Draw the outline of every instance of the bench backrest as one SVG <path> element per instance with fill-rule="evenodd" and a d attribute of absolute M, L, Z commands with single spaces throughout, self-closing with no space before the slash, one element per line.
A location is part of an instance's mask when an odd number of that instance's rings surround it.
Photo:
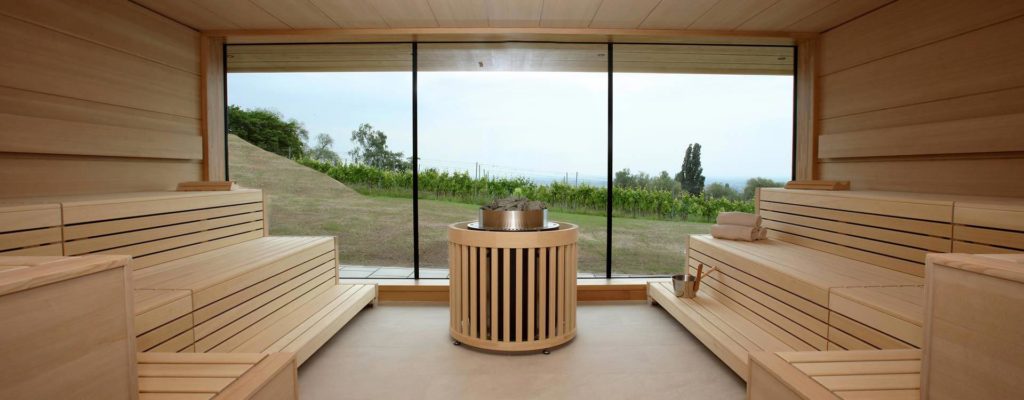
<path fill-rule="evenodd" d="M 925 254 L 952 251 L 953 219 L 954 201 L 902 193 L 794 190 L 765 188 L 759 191 L 758 210 L 769 230 L 769 237 L 910 274 L 924 276 Z"/>
<path fill-rule="evenodd" d="M 264 208 L 262 192 L 257 189 L 213 192 L 173 192 L 116 194 L 83 200 L 62 202 L 63 222 L 64 254 L 71 256 L 85 254 L 124 254 L 133 256 L 132 268 L 139 269 L 265 236 Z"/>
<path fill-rule="evenodd" d="M 31 205 L 17 205 L 0 207 L 0 256 L 57 256 L 62 255 L 61 242 L 61 213 L 59 204 L 33 204 Z"/>
<path fill-rule="evenodd" d="M 976 201 L 972 200 L 957 202 L 954 212 L 953 245 L 952 252 L 959 253 L 991 254 L 1006 253 L 1017 253 L 1024 252 L 1024 201 L 1004 200 L 994 200 Z"/>

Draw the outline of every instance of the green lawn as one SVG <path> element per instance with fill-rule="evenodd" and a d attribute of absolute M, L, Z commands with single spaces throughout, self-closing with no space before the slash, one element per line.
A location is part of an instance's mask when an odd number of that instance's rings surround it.
<path fill-rule="evenodd" d="M 364 196 L 325 175 L 249 144 L 229 134 L 229 150 L 230 178 L 245 187 L 262 188 L 268 197 L 268 215 L 271 233 L 275 235 L 337 235 L 341 264 L 384 266 L 412 266 L 412 203 L 410 199 Z M 615 274 L 663 274 L 677 273 L 682 270 L 685 238 L 688 233 L 707 233 L 710 224 L 625 218 L 615 217 L 613 221 L 614 231 L 613 265 Z M 450 223 L 475 219 L 477 205 L 431 200 L 420 200 L 420 215 L 421 261 L 423 266 L 447 267 L 446 227 Z M 604 216 L 552 212 L 550 216 L 553 220 L 573 223 L 580 226 L 580 271 L 604 273 L 607 235 Z"/>

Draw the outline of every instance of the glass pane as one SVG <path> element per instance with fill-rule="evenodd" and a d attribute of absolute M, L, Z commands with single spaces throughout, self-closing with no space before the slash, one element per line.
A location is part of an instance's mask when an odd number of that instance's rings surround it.
<path fill-rule="evenodd" d="M 420 229 L 421 277 L 439 276 L 447 267 L 446 228 L 448 224 L 476 219 L 479 206 L 495 198 L 517 195 L 548 202 L 551 220 L 580 225 L 580 272 L 586 276 L 604 276 L 606 265 L 607 83 L 607 45 L 515 43 L 461 43 L 457 44 L 420 44 L 418 82 L 420 171 Z"/>
<path fill-rule="evenodd" d="M 228 46 L 229 176 L 243 186 L 263 189 L 268 200 L 270 232 L 274 235 L 301 235 L 336 236 L 342 277 L 405 278 L 413 275 L 412 174 L 410 164 L 412 144 L 412 103 L 411 44 L 354 44 L 350 45 L 249 45 Z"/>
<path fill-rule="evenodd" d="M 781 184 L 790 179 L 792 168 L 793 120 L 793 50 L 786 47 L 703 46 L 679 45 L 615 45 L 614 50 L 614 142 L 613 275 L 664 275 L 683 272 L 687 234 L 708 233 L 717 213 L 729 210 L 753 211 L 753 187 Z M 698 149 L 701 173 L 683 173 L 687 149 L 692 145 Z"/>

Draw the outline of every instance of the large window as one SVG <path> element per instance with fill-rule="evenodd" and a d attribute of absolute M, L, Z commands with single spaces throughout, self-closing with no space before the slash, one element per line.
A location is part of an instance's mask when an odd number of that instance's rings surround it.
<path fill-rule="evenodd" d="M 413 210 L 410 160 L 412 153 L 412 53 L 410 44 L 372 45 L 312 45 L 230 46 L 228 53 L 228 176 L 243 186 L 263 189 L 267 197 L 270 234 L 336 236 L 343 277 L 405 278 L 413 276 Z"/>
<path fill-rule="evenodd" d="M 612 265 L 613 273 L 632 275 L 666 275 L 683 270 L 687 234 L 707 234 L 717 212 L 729 210 L 753 211 L 754 187 L 779 185 L 790 179 L 792 171 L 792 118 L 793 102 L 792 49 L 784 47 L 692 46 L 682 45 L 615 45 L 614 49 L 613 130 L 614 203 Z M 701 170 L 692 180 L 682 174 L 688 148 L 691 154 L 691 165 L 699 162 Z"/>
<path fill-rule="evenodd" d="M 421 267 L 447 269 L 446 226 L 450 223 L 475 219 L 478 206 L 496 197 L 522 196 L 547 202 L 552 220 L 580 225 L 580 271 L 585 276 L 604 275 L 606 267 L 607 75 L 607 45 L 501 43 L 497 44 L 419 44 L 418 53 L 420 243 Z"/>
<path fill-rule="evenodd" d="M 476 218 L 476 207 L 497 197 L 524 196 L 548 202 L 553 220 L 580 225 L 580 276 L 587 277 L 665 275 L 683 270 L 686 234 L 707 232 L 718 210 L 752 210 L 752 188 L 780 184 L 792 176 L 793 48 L 773 46 L 622 45 L 518 42 L 482 43 L 240 45 L 228 47 L 229 176 L 244 186 L 262 188 L 268 197 L 271 234 L 337 236 L 343 278 L 447 278 L 446 225 Z"/>

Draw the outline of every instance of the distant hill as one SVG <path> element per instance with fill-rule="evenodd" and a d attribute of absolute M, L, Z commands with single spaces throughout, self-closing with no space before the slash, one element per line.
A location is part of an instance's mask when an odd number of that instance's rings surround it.
<path fill-rule="evenodd" d="M 410 265 L 412 256 L 412 229 L 411 200 L 367 197 L 326 175 L 301 165 L 289 159 L 261 149 L 234 135 L 228 135 L 229 157 L 229 178 L 244 187 L 263 189 L 267 199 L 271 235 L 300 235 L 337 236 L 341 264 L 388 265 Z"/>

